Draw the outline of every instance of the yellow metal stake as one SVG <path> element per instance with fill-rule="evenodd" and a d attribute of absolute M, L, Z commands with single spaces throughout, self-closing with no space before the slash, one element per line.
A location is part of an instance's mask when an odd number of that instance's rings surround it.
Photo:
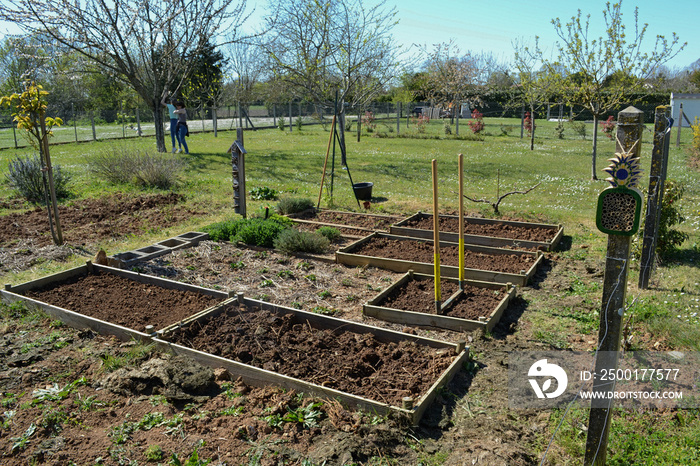
<path fill-rule="evenodd" d="M 459 234 L 458 240 L 459 254 L 459 284 L 460 290 L 464 290 L 465 270 L 465 261 L 464 238 L 464 207 L 463 198 L 464 200 L 463 191 L 463 154 L 458 154 L 458 169 L 459 173 L 458 177 L 459 181 Z"/>
<path fill-rule="evenodd" d="M 435 304 L 436 314 L 441 314 L 441 307 L 440 266 L 439 226 L 438 197 L 437 163 L 437 162 L 434 158 L 432 162 L 433 198 L 434 242 L 434 269 L 435 291 Z"/>

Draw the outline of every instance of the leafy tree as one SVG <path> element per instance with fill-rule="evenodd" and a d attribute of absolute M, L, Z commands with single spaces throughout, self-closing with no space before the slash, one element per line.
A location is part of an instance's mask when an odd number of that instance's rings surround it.
<path fill-rule="evenodd" d="M 634 11 L 634 27 L 630 35 L 623 19 L 622 2 L 612 4 L 607 1 L 603 16 L 605 27 L 605 35 L 595 38 L 589 34 L 590 15 L 583 16 L 581 10 L 564 25 L 558 17 L 551 21 L 561 41 L 556 43 L 555 48 L 559 56 L 554 60 L 547 59 L 542 51 L 538 49 L 538 53 L 548 74 L 559 78 L 562 94 L 566 99 L 568 105 L 581 105 L 591 112 L 594 118 L 594 131 L 592 157 L 592 179 L 597 179 L 596 170 L 596 162 L 598 119 L 623 103 L 630 92 L 640 89 L 642 82 L 660 66 L 672 58 L 684 48 L 685 44 L 676 49 L 679 40 L 674 32 L 670 41 L 658 34 L 653 51 L 649 53 L 642 48 L 648 25 L 644 24 L 640 27 L 638 19 L 638 7 Z"/>
<path fill-rule="evenodd" d="M 152 0 L 88 0 L 77 2 L 66 0 L 6 0 L 0 6 L 0 19 L 14 23 L 28 32 L 45 34 L 55 42 L 75 51 L 133 88 L 153 112 L 158 150 L 165 151 L 163 118 L 160 101 L 168 89 L 179 88 L 197 65 L 196 57 L 209 46 L 209 41 L 220 43 L 236 40 L 235 33 L 245 19 L 245 0 L 236 5 L 233 0 L 184 0 L 180 2 Z M 233 35 L 222 37 L 223 31 Z"/>
<path fill-rule="evenodd" d="M 44 190 L 46 194 L 50 228 L 55 245 L 63 245 L 63 239 L 58 212 L 58 208 L 48 141 L 52 133 L 53 126 L 60 126 L 63 121 L 59 118 L 46 117 L 47 102 L 45 98 L 48 93 L 41 86 L 29 81 L 25 85 L 25 90 L 21 94 L 17 93 L 0 98 L 0 106 L 5 106 L 13 108 L 13 120 L 26 137 L 32 146 L 39 151 L 41 157 L 42 171 L 45 175 L 44 184 L 48 183 Z M 48 198 L 50 194 L 50 203 Z"/>
<path fill-rule="evenodd" d="M 202 109 L 206 107 L 214 107 L 220 102 L 223 86 L 223 68 L 226 64 L 226 60 L 222 52 L 218 50 L 212 44 L 207 44 L 196 57 L 195 61 L 182 89 L 182 94 L 187 104 Z"/>

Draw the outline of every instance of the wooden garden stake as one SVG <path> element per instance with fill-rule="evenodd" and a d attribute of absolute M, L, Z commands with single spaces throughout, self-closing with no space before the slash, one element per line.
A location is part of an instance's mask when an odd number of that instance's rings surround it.
<path fill-rule="evenodd" d="M 603 395 L 608 392 L 614 392 L 615 381 L 601 380 L 600 373 L 617 370 L 622 331 L 628 272 L 631 238 L 639 228 L 639 215 L 642 201 L 640 193 L 635 187 L 639 179 L 639 157 L 643 127 L 643 112 L 633 107 L 629 107 L 618 114 L 617 135 L 617 151 L 611 165 L 604 170 L 612 176 L 606 180 L 613 184 L 599 195 L 596 222 L 599 229 L 608 235 L 608 242 L 599 330 L 599 341 L 596 353 L 595 372 L 593 384 L 593 393 L 585 452 L 584 466 L 599 465 L 606 465 L 607 447 L 612 410 L 612 398 Z M 604 396 L 596 398 L 596 392 Z"/>
<path fill-rule="evenodd" d="M 459 237 L 458 241 L 459 253 L 459 286 L 460 290 L 464 290 L 465 270 L 464 230 L 464 209 L 463 174 L 463 154 L 458 154 L 458 163 L 459 195 L 459 227 L 458 231 Z"/>
<path fill-rule="evenodd" d="M 655 117 L 654 134 L 651 165 L 649 177 L 649 185 L 644 226 L 643 246 L 641 255 L 639 281 L 638 285 L 640 289 L 647 289 L 653 268 L 663 200 L 672 120 L 670 118 L 670 106 L 660 106 L 656 108 Z"/>
<path fill-rule="evenodd" d="M 245 157 L 246 151 L 243 144 L 243 128 L 237 127 L 237 139 L 228 150 L 231 154 L 232 172 L 232 181 L 234 196 L 234 206 L 235 212 L 246 218 L 246 194 L 245 171 Z"/>
<path fill-rule="evenodd" d="M 321 199 L 323 187 L 327 166 L 328 159 L 330 151 L 331 145 L 335 131 L 336 119 L 336 115 L 334 115 L 332 121 L 328 144 L 327 147 L 327 152 L 325 158 L 321 183 L 317 205 L 318 209 L 320 206 Z"/>
<path fill-rule="evenodd" d="M 441 292 L 440 261 L 439 230 L 438 194 L 437 165 L 436 159 L 432 159 L 433 201 L 433 207 L 434 249 L 434 269 L 435 291 L 435 304 L 436 314 L 441 314 Z"/>

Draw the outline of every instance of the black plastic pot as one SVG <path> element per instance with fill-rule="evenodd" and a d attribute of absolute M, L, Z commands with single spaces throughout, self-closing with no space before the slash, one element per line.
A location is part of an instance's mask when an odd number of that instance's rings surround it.
<path fill-rule="evenodd" d="M 372 182 L 363 182 L 361 183 L 357 183 L 353 184 L 353 188 L 357 199 L 360 200 L 371 200 L 372 196 L 372 192 L 373 184 Z"/>

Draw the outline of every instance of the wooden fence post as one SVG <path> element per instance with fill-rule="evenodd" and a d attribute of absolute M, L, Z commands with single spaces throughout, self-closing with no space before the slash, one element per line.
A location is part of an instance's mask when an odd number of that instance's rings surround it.
<path fill-rule="evenodd" d="M 136 109 L 136 116 L 137 128 L 137 132 L 138 136 L 142 136 L 142 132 L 140 118 L 140 114 L 138 106 Z"/>
<path fill-rule="evenodd" d="M 680 107 L 678 119 L 677 118 L 678 124 L 676 146 L 678 148 L 680 147 L 681 133 L 682 123 L 684 115 L 683 114 L 683 103 L 680 103 Z"/>
<path fill-rule="evenodd" d="M 217 111 L 216 107 L 212 107 L 212 122 L 214 134 L 215 137 L 218 137 L 218 126 Z"/>
<path fill-rule="evenodd" d="M 645 218 L 643 242 L 638 285 L 640 289 L 647 289 L 653 268 L 663 199 L 670 138 L 670 106 L 657 106 L 655 114 L 654 137 L 653 141 L 652 156 L 649 178 L 649 185 Z"/>
<path fill-rule="evenodd" d="M 398 102 L 397 105 L 396 124 L 397 136 L 400 132 L 400 127 L 401 107 L 401 102 Z"/>
<path fill-rule="evenodd" d="M 91 124 L 92 129 L 93 141 L 97 141 L 96 132 L 95 122 L 94 115 L 94 114 L 91 110 L 90 114 Z"/>
<path fill-rule="evenodd" d="M 292 103 L 290 100 L 289 105 L 289 132 L 292 132 Z"/>
<path fill-rule="evenodd" d="M 78 142 L 77 126 L 76 119 L 74 104 L 75 103 L 71 103 L 71 110 L 73 123 L 74 129 L 75 141 Z"/>
<path fill-rule="evenodd" d="M 462 106 L 461 102 L 459 102 L 457 103 L 456 112 L 456 135 L 459 136 L 459 124 L 461 116 L 461 110 Z"/>
<path fill-rule="evenodd" d="M 599 329 L 599 341 L 596 353 L 595 372 L 584 463 L 585 466 L 601 466 L 606 465 L 607 447 L 612 411 L 613 398 L 604 396 L 596 399 L 596 393 L 605 394 L 614 391 L 615 382 L 601 381 L 599 373 L 617 369 L 622 331 L 629 265 L 630 244 L 634 228 L 618 233 L 608 233 L 608 241 Z M 607 180 L 613 184 L 614 188 L 609 188 L 601 193 L 597 218 L 598 228 L 605 232 L 604 226 L 614 230 L 620 225 L 625 224 L 629 213 L 625 210 L 630 205 L 619 201 L 611 205 L 619 207 L 601 209 L 600 204 L 605 194 L 620 187 L 633 188 L 638 174 L 632 173 L 631 165 L 638 165 L 643 129 L 643 112 L 633 107 L 629 107 L 618 114 L 617 135 L 617 153 L 612 165 L 606 171 L 613 176 Z M 634 155 L 617 169 L 615 160 L 629 153 Z M 636 202 L 641 205 L 641 195 Z M 619 193 L 622 197 L 628 197 L 623 193 Z"/>

